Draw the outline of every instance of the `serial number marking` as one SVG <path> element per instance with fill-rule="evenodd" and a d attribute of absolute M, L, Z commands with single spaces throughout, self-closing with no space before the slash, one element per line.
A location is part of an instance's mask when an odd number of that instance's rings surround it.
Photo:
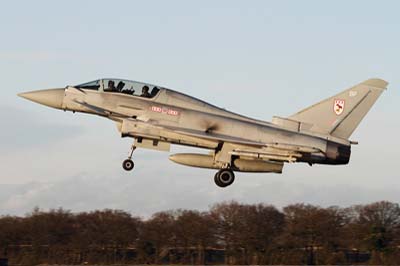
<path fill-rule="evenodd" d="M 179 112 L 175 110 L 167 108 L 168 107 L 151 106 L 151 111 L 160 113 L 174 116 L 178 116 L 179 114 Z"/>

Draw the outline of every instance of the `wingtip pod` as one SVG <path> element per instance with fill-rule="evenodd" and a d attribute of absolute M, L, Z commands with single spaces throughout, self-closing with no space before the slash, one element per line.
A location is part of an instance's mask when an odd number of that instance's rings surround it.
<path fill-rule="evenodd" d="M 383 89 L 387 89 L 387 87 L 389 83 L 386 81 L 382 79 L 376 78 L 371 78 L 361 83 L 361 84 L 377 88 Z"/>

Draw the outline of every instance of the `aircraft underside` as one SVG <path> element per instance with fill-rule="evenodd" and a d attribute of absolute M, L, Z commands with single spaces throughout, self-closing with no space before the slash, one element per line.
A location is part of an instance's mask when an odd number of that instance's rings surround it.
<path fill-rule="evenodd" d="M 216 143 L 211 142 L 200 144 L 201 140 L 197 140 L 197 142 L 192 139 L 181 136 L 176 139 L 165 139 L 160 136 L 146 137 L 135 135 L 123 134 L 123 137 L 130 137 L 134 138 L 134 142 L 131 147 L 127 159 L 123 161 L 122 166 L 127 171 L 133 170 L 134 164 L 132 157 L 135 150 L 139 148 L 151 149 L 161 151 L 170 151 L 170 144 L 189 146 L 199 148 L 203 148 L 209 150 L 209 154 L 193 153 L 181 153 L 170 155 L 169 158 L 173 162 L 187 166 L 210 169 L 217 169 L 214 179 L 215 184 L 220 187 L 226 187 L 232 184 L 235 179 L 235 172 L 270 173 L 282 173 L 284 163 L 304 162 L 310 165 L 315 164 L 348 164 L 351 152 L 350 146 L 328 143 L 327 151 L 323 152 L 311 149 L 306 151 L 298 152 L 273 148 L 269 149 L 259 149 L 243 146 L 242 149 L 236 145 Z"/>
<path fill-rule="evenodd" d="M 284 163 L 277 161 L 267 161 L 260 159 L 256 159 L 251 156 L 244 156 L 230 155 L 230 163 L 226 163 L 217 161 L 216 158 L 220 151 L 216 150 L 211 150 L 210 154 L 186 153 L 174 154 L 169 156 L 169 159 L 174 162 L 180 164 L 199 168 L 218 169 L 218 170 L 214 176 L 214 181 L 217 186 L 222 187 L 226 187 L 232 184 L 235 179 L 234 171 L 240 172 L 275 173 L 282 173 L 282 170 Z M 166 143 L 155 140 L 145 139 L 138 137 L 135 140 L 129 151 L 128 158 L 123 161 L 122 165 L 124 170 L 128 171 L 132 171 L 135 165 L 132 159 L 134 151 L 140 146 L 144 147 L 143 143 L 149 143 L 152 147 L 147 146 L 147 148 L 158 150 L 164 150 L 162 146 Z M 177 143 L 173 143 L 179 145 L 192 146 L 187 144 Z"/>

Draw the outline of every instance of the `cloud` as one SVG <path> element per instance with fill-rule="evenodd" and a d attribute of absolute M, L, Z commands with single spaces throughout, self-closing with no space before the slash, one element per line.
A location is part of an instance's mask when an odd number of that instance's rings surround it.
<path fill-rule="evenodd" d="M 83 133 L 84 129 L 76 126 L 50 122 L 46 122 L 46 116 L 38 116 L 31 112 L 8 106 L 0 106 L 0 120 L 2 124 L 0 134 L 0 146 L 3 152 L 13 150 L 29 147 L 36 147 L 45 143 L 49 143 L 75 137 Z"/>
<path fill-rule="evenodd" d="M 275 182 L 253 180 L 253 182 L 244 182 L 225 189 L 218 188 L 209 180 L 197 180 L 197 177 L 169 176 L 165 174 L 158 176 L 139 176 L 127 178 L 123 176 L 115 177 L 90 177 L 86 175 L 77 176 L 55 182 L 34 182 L 17 185 L 0 185 L 0 214 L 22 215 L 31 211 L 36 205 L 45 210 L 62 207 L 76 212 L 108 208 L 125 210 L 137 215 L 147 217 L 158 211 L 181 208 L 190 209 L 206 210 L 212 205 L 219 202 L 234 200 L 246 203 L 266 203 L 281 207 L 294 203 L 304 202 L 325 207 L 335 205 L 346 207 L 355 204 L 369 203 L 374 201 L 385 200 L 400 202 L 400 190 L 393 188 L 389 189 L 377 188 L 373 189 L 357 186 L 338 185 L 334 186 L 316 186 L 304 184 L 286 184 L 282 182 Z M 202 182 L 193 182 L 194 179 Z"/>
<path fill-rule="evenodd" d="M 30 61 L 35 62 L 46 61 L 69 60 L 71 60 L 77 58 L 77 56 L 73 54 L 69 53 L 61 53 L 57 52 L 47 51 L 35 50 L 37 51 L 15 51 L 1 52 L 0 55 L 0 60 L 7 61 L 14 61 L 21 62 L 19 61 L 25 62 Z"/>

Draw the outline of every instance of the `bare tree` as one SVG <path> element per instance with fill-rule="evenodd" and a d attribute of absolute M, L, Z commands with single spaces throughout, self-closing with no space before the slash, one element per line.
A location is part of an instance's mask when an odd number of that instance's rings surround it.
<path fill-rule="evenodd" d="M 81 264 L 85 262 L 92 264 L 135 264 L 139 263 L 166 264 L 206 264 L 213 261 L 210 254 L 220 262 L 225 255 L 225 264 L 340 264 L 358 263 L 381 264 L 400 264 L 400 204 L 383 201 L 365 205 L 358 205 L 343 209 L 336 207 L 323 208 L 318 206 L 302 204 L 295 204 L 285 207 L 282 212 L 270 205 L 260 204 L 253 205 L 228 202 L 214 205 L 207 213 L 193 210 L 180 210 L 155 213 L 150 219 L 143 220 L 121 210 L 105 210 L 89 212 L 73 213 L 63 208 L 47 211 L 36 208 L 24 217 L 0 216 L 0 255 L 10 256 L 10 263 L 20 265 L 45 264 Z"/>
<path fill-rule="evenodd" d="M 399 263 L 400 259 L 394 259 L 400 257 L 398 247 L 400 243 L 400 204 L 383 201 L 366 205 L 358 205 L 351 208 L 349 212 L 352 216 L 352 223 L 349 225 L 354 233 L 353 237 L 356 241 L 355 244 L 370 251 L 372 254 L 372 263 L 382 264 L 389 263 Z"/>
<path fill-rule="evenodd" d="M 159 263 L 160 258 L 169 254 L 169 248 L 175 245 L 174 242 L 175 237 L 174 232 L 174 217 L 172 212 L 160 212 L 153 215 L 151 219 L 145 221 L 141 228 L 140 233 L 140 241 L 139 245 L 141 248 L 141 258 L 144 263 Z"/>
<path fill-rule="evenodd" d="M 291 205 L 284 208 L 286 223 L 285 228 L 281 237 L 281 241 L 286 249 L 291 249 L 295 253 L 282 263 L 299 264 L 322 264 L 329 259 L 323 255 L 337 252 L 340 245 L 341 238 L 344 222 L 343 213 L 338 209 L 333 207 L 326 209 L 316 206 L 299 204 Z M 316 250 L 321 250 L 321 257 L 316 257 Z M 339 263 L 330 261 L 329 263 Z"/>
<path fill-rule="evenodd" d="M 216 222 L 218 228 L 217 233 L 220 242 L 226 249 L 226 263 L 240 263 L 242 264 L 266 262 L 269 261 L 267 254 L 270 255 L 274 247 L 273 242 L 274 238 L 280 234 L 284 223 L 284 216 L 275 208 L 271 206 L 262 204 L 256 205 L 245 205 L 233 202 L 214 205 L 211 212 Z"/>

